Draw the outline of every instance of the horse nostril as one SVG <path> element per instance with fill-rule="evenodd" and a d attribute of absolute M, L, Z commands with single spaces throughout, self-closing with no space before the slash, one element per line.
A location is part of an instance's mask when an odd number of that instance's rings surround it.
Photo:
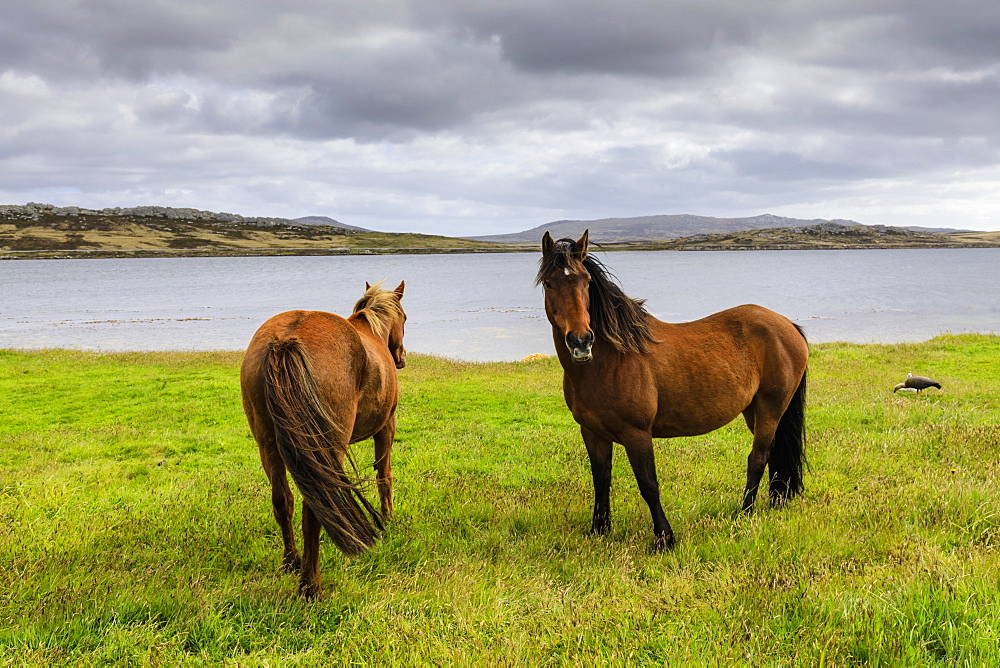
<path fill-rule="evenodd" d="M 593 332 L 587 331 L 582 337 L 572 332 L 568 333 L 565 338 L 568 346 L 571 350 L 589 350 L 593 343 L 594 337 Z"/>

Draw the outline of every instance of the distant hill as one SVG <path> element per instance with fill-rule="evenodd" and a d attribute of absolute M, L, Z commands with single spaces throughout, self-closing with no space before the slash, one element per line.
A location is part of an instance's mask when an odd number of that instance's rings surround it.
<path fill-rule="evenodd" d="M 272 217 L 245 217 L 237 214 L 207 211 L 190 208 L 181 208 L 158 206 L 115 207 L 96 210 L 73 206 L 65 207 L 30 202 L 25 205 L 0 205 L 0 221 L 81 220 L 134 220 L 153 221 L 157 220 L 186 222 L 198 224 L 247 226 L 258 228 L 280 227 L 302 225 L 291 219 Z M 336 223 L 332 227 L 345 228 L 349 227 Z"/>
<path fill-rule="evenodd" d="M 941 233 L 945 234 L 966 233 L 976 233 L 975 230 L 960 228 L 944 228 L 934 227 L 912 226 L 905 226 L 905 229 L 917 232 L 926 233 Z"/>
<path fill-rule="evenodd" d="M 701 234 L 733 233 L 759 229 L 808 227 L 825 223 L 832 223 L 849 226 L 858 226 L 857 222 L 847 220 L 797 219 L 766 214 L 744 218 L 721 218 L 681 214 L 677 215 L 661 215 L 626 218 L 610 218 L 590 220 L 567 220 L 551 222 L 526 231 L 509 234 L 469 237 L 474 240 L 513 244 L 537 243 L 547 230 L 556 238 L 579 236 L 586 229 L 590 229 L 590 239 L 600 243 L 618 243 L 644 241 L 661 241 Z"/>
<path fill-rule="evenodd" d="M 289 219 L 252 217 L 190 209 L 148 206 L 94 210 L 77 207 L 57 207 L 47 204 L 29 203 L 25 205 L 0 205 L 0 259 L 74 257 L 146 257 L 188 255 L 319 255 L 512 251 L 511 247 L 443 236 L 365 231 L 345 225 L 309 224 Z"/>
<path fill-rule="evenodd" d="M 353 230 L 370 232 L 370 229 L 346 224 L 326 216 L 307 216 L 294 219 L 296 223 L 311 225 L 319 225 L 337 227 Z"/>
<path fill-rule="evenodd" d="M 31 203 L 24 205 L 0 205 L 0 260 L 20 258 L 210 256 L 268 255 L 325 255 L 407 253 L 538 252 L 542 231 L 548 227 L 557 237 L 578 235 L 589 226 L 594 240 L 602 239 L 601 221 L 562 221 L 527 231 L 525 243 L 491 243 L 487 241 L 419 234 L 362 231 L 321 216 L 323 225 L 290 219 L 245 217 L 233 214 L 164 207 L 111 208 L 98 210 Z M 717 219 L 694 216 L 664 216 L 641 219 L 611 219 L 605 230 L 625 230 L 629 221 L 640 220 L 659 237 L 649 240 L 608 240 L 629 237 L 604 234 L 602 244 L 604 250 L 763 250 L 839 248 L 939 248 L 1000 247 L 1000 232 L 932 232 L 895 227 L 826 221 L 820 222 L 765 216 L 748 219 Z M 670 233 L 677 234 L 682 224 L 701 223 L 698 233 L 666 238 L 649 220 L 672 219 L 676 224 Z M 706 232 L 711 226 L 729 224 L 739 229 L 734 232 Z M 750 224 L 768 227 L 747 229 Z"/>
<path fill-rule="evenodd" d="M 997 247 L 997 239 L 987 233 L 941 233 L 878 225 L 846 225 L 829 221 L 812 225 L 778 228 L 755 229 L 729 233 L 699 234 L 676 239 L 651 242 L 630 242 L 610 245 L 608 249 L 631 250 L 752 250 L 899 248 L 940 248 Z"/>

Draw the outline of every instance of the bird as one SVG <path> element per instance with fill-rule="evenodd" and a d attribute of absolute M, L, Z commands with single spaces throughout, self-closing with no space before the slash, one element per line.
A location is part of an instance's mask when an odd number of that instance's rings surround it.
<path fill-rule="evenodd" d="M 934 387 L 941 389 L 941 384 L 937 381 L 924 376 L 920 376 L 908 373 L 905 381 L 896 385 L 893 391 L 894 393 L 901 390 L 907 390 L 916 391 L 919 395 L 925 388 Z"/>

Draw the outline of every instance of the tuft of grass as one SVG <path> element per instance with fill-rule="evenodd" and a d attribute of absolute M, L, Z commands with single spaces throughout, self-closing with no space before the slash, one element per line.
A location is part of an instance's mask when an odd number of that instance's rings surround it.
<path fill-rule="evenodd" d="M 280 536 L 270 514 L 269 490 L 239 404 L 238 353 L 90 353 L 56 350 L 0 354 L 0 663 L 237 664 L 613 663 L 876 664 L 955 663 L 985 665 L 1000 663 L 1000 336 L 961 335 L 899 345 L 820 344 L 812 348 L 808 411 L 810 469 L 804 495 L 781 509 L 763 509 L 751 518 L 737 512 L 750 436 L 738 421 L 703 437 L 657 441 L 661 494 L 680 543 L 671 554 L 650 553 L 651 524 L 622 451 L 615 451 L 612 532 L 600 539 L 587 535 L 592 491 L 585 449 L 561 396 L 561 371 L 555 358 L 523 363 L 474 364 L 414 355 L 401 373 L 402 397 L 394 459 L 397 514 L 382 541 L 361 557 L 347 559 L 322 543 L 323 597 L 311 604 L 296 597 L 296 578 L 280 572 Z M 890 392 L 908 371 L 934 377 L 944 386 L 917 396 Z M 370 442 L 353 446 L 359 466 L 374 458 Z"/>

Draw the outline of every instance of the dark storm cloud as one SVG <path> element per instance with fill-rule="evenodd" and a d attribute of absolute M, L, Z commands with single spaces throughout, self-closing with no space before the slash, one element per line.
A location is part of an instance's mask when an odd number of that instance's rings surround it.
<path fill-rule="evenodd" d="M 640 0 L 623 0 L 614 3 L 556 0 L 549 2 L 428 3 L 422 7 L 423 16 L 469 32 L 484 40 L 496 39 L 504 57 L 521 70 L 541 73 L 550 72 L 624 74 L 671 76 L 691 71 L 700 71 L 711 64 L 713 49 L 745 43 L 759 31 L 735 2 L 728 7 L 716 2 L 682 3 L 659 3 Z"/>
<path fill-rule="evenodd" d="M 332 53 L 326 59 L 327 65 L 319 72 L 304 72 L 268 78 L 274 85 L 304 92 L 294 111 L 287 119 L 286 130 L 310 136 L 352 137 L 364 140 L 395 138 L 410 131 L 433 132 L 450 129 L 481 113 L 486 113 L 524 99 L 523 91 L 496 57 L 496 50 L 483 45 L 455 42 L 436 32 L 403 37 L 391 46 L 380 46 L 349 54 Z"/>
<path fill-rule="evenodd" d="M 195 69 L 204 53 L 223 51 L 228 48 L 239 17 L 225 11 L 221 18 L 207 6 L 193 3 L 183 4 L 153 0 L 137 3 L 126 0 L 92 0 L 69 5 L 58 0 L 35 0 L 4 7 L 4 20 L 0 25 L 0 66 L 28 69 L 52 79 L 70 79 L 76 77 L 122 77 L 134 79 Z"/>
<path fill-rule="evenodd" d="M 143 80 L 181 76 L 207 79 L 225 86 L 276 91 L 284 98 L 299 90 L 298 109 L 287 107 L 273 128 L 312 136 L 393 133 L 404 127 L 419 131 L 448 129 L 485 114 L 522 105 L 526 95 L 588 103 L 568 77 L 636 76 L 649 93 L 661 87 L 697 93 L 734 74 L 733 64 L 748 53 L 771 54 L 838 70 L 845 77 L 874 68 L 901 75 L 912 69 L 988 67 L 1000 58 L 998 13 L 981 0 L 950 3 L 866 2 L 654 2 L 633 0 L 611 3 L 564 0 L 521 2 L 292 2 L 249 5 L 244 2 L 184 3 L 157 1 L 91 0 L 68 12 L 64 2 L 41 0 L 19 4 L 4 16 L 0 66 L 37 73 L 49 80 L 119 78 Z M 927 102 L 975 104 L 997 91 L 995 73 L 991 82 L 895 82 L 880 89 L 885 104 L 925 109 Z M 599 78 L 591 80 L 590 101 L 615 93 L 616 87 Z"/>

